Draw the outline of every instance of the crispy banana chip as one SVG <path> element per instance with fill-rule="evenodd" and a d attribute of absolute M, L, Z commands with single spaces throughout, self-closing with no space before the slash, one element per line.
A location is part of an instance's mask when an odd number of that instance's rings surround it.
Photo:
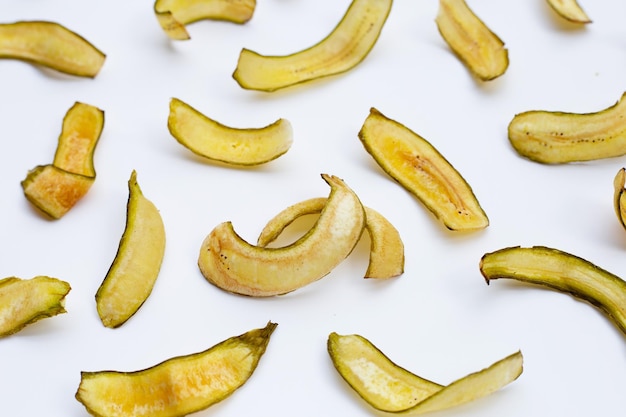
<path fill-rule="evenodd" d="M 588 302 L 603 311 L 617 326 L 626 335 L 626 282 L 619 277 L 577 256 L 555 249 L 539 246 L 525 248 L 521 247 L 510 247 L 486 254 L 480 259 L 480 271 L 489 285 L 491 280 L 502 278 L 507 278 L 542 286 L 566 293 Z"/>
<path fill-rule="evenodd" d="M 536 162 L 548 164 L 560 164 L 573 162 L 588 161 L 621 156 L 626 154 L 626 106 L 625 93 L 616 104 L 600 111 L 592 113 L 571 113 L 555 111 L 528 111 L 515 115 L 508 127 L 508 137 L 511 144 L 518 154 Z"/>
<path fill-rule="evenodd" d="M 251 19 L 256 7 L 256 0 L 156 0 L 154 4 L 154 11 L 158 21 L 165 33 L 173 40 L 188 40 L 190 37 L 185 27 L 185 25 L 201 20 L 219 20 L 242 24 L 245 23 Z"/>
<path fill-rule="evenodd" d="M 64 118 L 62 128 L 54 158 L 52 164 L 38 166 L 29 171 L 26 178 L 21 183 L 26 198 L 43 212 L 54 219 L 58 219 L 65 215 L 88 191 L 95 181 L 96 175 L 93 158 L 95 149 L 102 132 L 104 124 L 104 112 L 96 107 L 84 103 L 76 102 L 67 112 Z"/>
<path fill-rule="evenodd" d="M 404 246 L 398 230 L 381 214 L 368 207 L 364 207 L 366 215 L 365 229 L 369 232 L 371 242 L 369 262 L 365 278 L 385 279 L 401 275 L 404 271 Z M 322 197 L 309 199 L 295 204 L 280 212 L 266 224 L 257 241 L 257 246 L 265 247 L 278 238 L 281 232 L 298 218 L 305 215 L 318 214 L 322 211 L 329 199 Z"/>
<path fill-rule="evenodd" d="M 106 58 L 105 54 L 78 34 L 57 23 L 44 21 L 20 21 L 20 22 L 0 24 L 0 58 L 21 60 L 37 64 L 64 73 L 72 75 L 93 78 L 98 74 Z"/>
<path fill-rule="evenodd" d="M 81 372 L 81 380 L 75 397 L 93 416 L 110 417 L 182 417 L 207 408 L 227 398 L 247 382 L 254 372 L 269 343 L 271 335 L 278 325 L 270 321 L 265 328 L 252 330 L 240 335 L 225 340 L 202 352 L 172 358 L 146 369 L 132 372 L 106 371 L 92 372 Z"/>
<path fill-rule="evenodd" d="M 489 221 L 469 185 L 454 167 L 427 141 L 403 125 L 386 117 L 376 109 L 372 108 L 359 133 L 359 137 L 364 147 L 384 171 L 407 190 L 417 197 L 448 229 L 456 231 L 466 231 L 487 228 Z"/>
<path fill-rule="evenodd" d="M 509 64 L 508 52 L 502 40 L 486 26 L 482 20 L 475 15 L 464 0 L 439 0 L 439 10 L 436 20 L 437 27 L 443 38 L 452 50 L 474 75 L 483 81 L 493 80 L 506 72 Z"/>
<path fill-rule="evenodd" d="M 384 412 L 417 415 L 451 408 L 487 396 L 517 379 L 523 371 L 523 358 L 521 352 L 517 352 L 498 361 L 483 370 L 470 374 L 447 385 L 441 385 L 418 376 L 395 364 L 367 339 L 359 335 L 340 335 L 334 332 L 329 335 L 327 346 L 329 354 L 337 371 L 352 388 L 369 404 L 376 409 Z"/>
<path fill-rule="evenodd" d="M 264 164 L 281 156 L 289 150 L 293 141 L 293 131 L 290 122 L 285 119 L 279 119 L 273 123 L 261 128 L 251 128 L 243 129 L 226 126 L 204 115 L 180 100 L 173 98 L 170 102 L 170 111 L 168 121 L 168 128 L 173 137 L 182 145 L 196 154 L 212 160 L 234 165 L 243 165 L 247 166 Z"/>
<path fill-rule="evenodd" d="M 262 55 L 245 48 L 241 51 L 236 69 L 232 75 L 242 88 L 270 92 L 304 82 L 345 72 L 351 69 L 364 60 L 377 41 L 391 9 L 392 0 L 353 0 L 342 20 L 326 38 L 309 48 L 293 54 L 284 56 L 270 56 Z"/>
<path fill-rule="evenodd" d="M 559 15 L 569 21 L 576 23 L 580 23 L 584 24 L 591 23 L 592 21 L 581 7 L 576 0 L 547 0 L 548 3 L 553 10 Z"/>
<path fill-rule="evenodd" d="M 616 175 L 614 179 L 614 208 L 619 221 L 622 226 L 626 229 L 626 190 L 625 186 L 626 180 L 626 168 L 621 168 Z"/>
<path fill-rule="evenodd" d="M 0 280 L 0 337 L 8 336 L 21 330 L 28 325 L 45 318 L 52 317 L 59 314 L 66 313 L 65 306 L 65 299 L 71 288 L 67 282 L 58 279 L 45 276 L 38 276 L 31 279 L 22 279 L 14 277 L 5 278 Z"/>
<path fill-rule="evenodd" d="M 144 196 L 137 182 L 137 173 L 133 171 L 128 182 L 129 194 L 127 205 L 127 214 L 126 225 L 114 260 L 95 296 L 98 314 L 104 326 L 111 328 L 119 327 L 137 312 L 151 293 L 159 273 L 164 255 L 166 238 L 164 226 L 160 213 L 154 204 Z"/>

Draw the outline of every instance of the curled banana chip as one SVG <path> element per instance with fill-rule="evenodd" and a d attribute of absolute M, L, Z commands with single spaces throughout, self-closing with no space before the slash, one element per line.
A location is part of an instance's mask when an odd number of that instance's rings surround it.
<path fill-rule="evenodd" d="M 365 211 L 357 195 L 340 178 L 322 173 L 323 178 L 331 188 L 330 196 L 315 225 L 302 237 L 290 245 L 278 248 L 266 248 L 249 244 L 236 234 L 230 221 L 216 226 L 204 240 L 201 246 L 198 261 L 198 265 L 203 276 L 212 284 L 226 291 L 238 294 L 259 297 L 264 297 L 285 294 L 300 288 L 324 277 L 351 253 L 361 236 L 365 223 Z"/>
<path fill-rule="evenodd" d="M 185 25 L 201 20 L 218 20 L 227 21 L 240 24 L 245 23 L 251 19 L 256 7 L 256 0 L 156 0 L 154 4 L 154 11 L 158 21 L 164 31 L 171 39 L 178 40 L 188 40 L 190 37 L 185 27 Z"/>
<path fill-rule="evenodd" d="M 480 371 L 470 374 L 447 385 L 441 385 L 414 374 L 394 363 L 367 339 L 359 335 L 340 335 L 332 332 L 328 338 L 327 346 L 329 354 L 336 369 L 345 381 L 369 404 L 376 409 L 384 412 L 417 415 L 451 408 L 487 396 L 517 379 L 522 374 L 523 358 L 519 351 L 500 360 Z"/>
<path fill-rule="evenodd" d="M 72 75 L 93 78 L 98 74 L 106 58 L 105 54 L 84 38 L 60 24 L 46 21 L 20 21 L 20 22 L 0 24 L 0 58 L 21 60 L 37 64 L 64 73 Z"/>
<path fill-rule="evenodd" d="M 556 111 L 528 111 L 515 115 L 508 127 L 508 137 L 511 144 L 518 154 L 536 162 L 548 164 L 558 164 L 602 159 L 620 156 L 626 154 L 626 103 L 625 92 L 616 104 L 600 111 L 591 113 L 572 113 Z"/>
<path fill-rule="evenodd" d="M 293 54 L 284 56 L 270 56 L 262 55 L 245 48 L 241 51 L 236 69 L 232 76 L 242 88 L 270 92 L 304 82 L 345 72 L 351 69 L 363 61 L 375 44 L 391 10 L 392 0 L 353 0 L 342 20 L 326 38 L 309 48 Z"/>
<path fill-rule="evenodd" d="M 368 231 L 371 241 L 369 262 L 365 278 L 385 279 L 401 275 L 404 271 L 404 246 L 398 230 L 380 213 L 368 207 L 364 207 L 366 215 L 365 229 Z M 282 231 L 299 217 L 312 214 L 319 214 L 325 206 L 328 200 L 322 197 L 305 200 L 289 207 L 279 213 L 266 224 L 257 241 L 258 246 L 265 247 L 278 238 Z"/>
<path fill-rule="evenodd" d="M 614 179 L 614 208 L 619 221 L 622 226 L 626 229 L 626 190 L 625 186 L 626 180 L 626 168 L 621 168 L 616 175 Z"/>
<path fill-rule="evenodd" d="M 548 3 L 553 10 L 559 15 L 567 20 L 572 22 L 577 23 L 587 24 L 592 22 L 589 17 L 578 3 L 576 0 L 547 0 Z"/>
<path fill-rule="evenodd" d="M 469 8 L 465 0 L 440 0 L 436 23 L 439 31 L 443 38 L 452 50 L 474 75 L 483 81 L 492 80 L 504 74 L 509 66 L 508 52 L 502 40 L 486 26 L 484 22 Z"/>
<path fill-rule="evenodd" d="M 170 102 L 170 111 L 168 121 L 168 128 L 173 137 L 182 145 L 196 154 L 212 160 L 234 165 L 258 165 L 269 162 L 285 154 L 291 147 L 293 140 L 293 131 L 290 122 L 285 119 L 279 119 L 273 123 L 261 128 L 251 128 L 243 129 L 226 126 L 204 115 L 179 99 L 173 98 Z"/>

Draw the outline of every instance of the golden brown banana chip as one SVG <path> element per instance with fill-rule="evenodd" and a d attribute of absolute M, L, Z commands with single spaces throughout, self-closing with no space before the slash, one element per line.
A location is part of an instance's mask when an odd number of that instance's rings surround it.
<path fill-rule="evenodd" d="M 584 24 L 591 23 L 592 21 L 581 7 L 576 0 L 547 0 L 548 3 L 553 10 L 559 15 L 567 20 L 571 22 Z"/>

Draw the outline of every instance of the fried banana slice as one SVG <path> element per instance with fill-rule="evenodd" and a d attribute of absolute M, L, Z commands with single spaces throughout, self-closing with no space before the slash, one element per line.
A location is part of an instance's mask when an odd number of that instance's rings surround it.
<path fill-rule="evenodd" d="M 20 21 L 20 22 L 0 24 L 0 58 L 22 60 L 46 67 L 67 74 L 84 77 L 93 78 L 98 74 L 105 61 L 106 55 L 84 38 L 60 24 L 46 21 Z"/>
<path fill-rule="evenodd" d="M 137 173 L 133 171 L 128 182 L 129 193 L 126 224 L 115 258 L 106 276 L 97 291 L 95 298 L 99 316 L 104 326 L 111 328 L 119 327 L 137 312 L 151 293 L 159 273 L 164 255 L 166 238 L 164 226 L 160 213 L 154 204 L 144 196 L 137 181 Z"/>
<path fill-rule="evenodd" d="M 52 317 L 66 312 L 65 307 L 65 299 L 71 288 L 67 282 L 58 279 L 45 276 L 38 276 L 31 279 L 22 279 L 14 277 L 5 278 L 0 280 L 0 337 L 9 336 L 21 330 L 28 325 L 45 318 Z"/>
<path fill-rule="evenodd" d="M 218 20 L 231 22 L 241 24 L 245 23 L 251 19 L 256 7 L 256 0 L 156 0 L 154 4 L 154 11 L 158 21 L 165 33 L 173 40 L 188 40 L 190 37 L 185 26 L 188 24 L 202 20 Z"/>
<path fill-rule="evenodd" d="M 78 401 L 83 404 L 90 414 L 100 417 L 182 417 L 207 408 L 227 398 L 247 382 L 254 372 L 269 343 L 271 335 L 278 325 L 270 321 L 265 328 L 252 330 L 238 336 L 227 339 L 202 352 L 171 358 L 152 367 L 142 370 L 130 372 L 109 371 L 89 372 L 81 372 L 81 380 L 75 396 Z"/>
<path fill-rule="evenodd" d="M 340 178 L 322 173 L 323 178 L 331 188 L 330 196 L 315 225 L 302 237 L 290 245 L 279 248 L 267 248 L 251 245 L 238 236 L 234 230 L 231 222 L 225 222 L 214 228 L 202 243 L 198 260 L 198 265 L 203 276 L 212 284 L 226 291 L 238 294 L 259 297 L 265 297 L 289 293 L 324 277 L 351 253 L 361 237 L 365 222 L 365 211 L 357 195 Z"/>
<path fill-rule="evenodd" d="M 302 51 L 284 56 L 268 56 L 257 53 L 245 48 L 241 52 L 233 77 L 242 88 L 269 92 L 316 79 L 346 72 L 364 60 L 376 43 L 391 10 L 392 0 L 353 0 L 347 11 L 340 22 L 328 36 L 318 43 Z"/>
<path fill-rule="evenodd" d="M 367 339 L 359 335 L 340 335 L 334 332 L 329 335 L 327 344 L 328 352 L 337 371 L 352 388 L 369 404 L 374 408 L 384 412 L 415 415 L 447 409 L 487 396 L 517 379 L 523 371 L 523 358 L 521 352 L 517 352 L 498 361 L 483 370 L 470 374 L 447 385 L 438 384 L 414 374 L 394 363 Z"/>
<path fill-rule="evenodd" d="M 619 277 L 579 257 L 559 250 L 541 246 L 526 247 L 508 247 L 486 254 L 481 258 L 479 268 L 488 285 L 492 279 L 507 278 L 542 286 L 566 293 L 583 300 L 595 306 L 605 313 L 617 326 L 626 335 L 626 282 Z"/>
<path fill-rule="evenodd" d="M 556 13 L 570 22 L 586 24 L 592 22 L 589 17 L 581 7 L 576 0 L 547 0 L 547 2 L 550 6 Z"/>
<path fill-rule="evenodd" d="M 625 93 L 616 104 L 597 112 L 589 113 L 574 113 L 536 110 L 523 112 L 514 116 L 508 127 L 508 137 L 511 144 L 518 154 L 533 161 L 546 164 L 559 164 L 586 161 L 616 157 L 626 154 L 626 106 Z"/>
<path fill-rule="evenodd" d="M 440 34 L 452 50 L 473 74 L 483 81 L 490 81 L 504 74 L 509 66 L 508 50 L 504 46 L 503 41 L 485 25 L 483 21 L 475 15 L 464 0 L 440 0 L 436 23 Z"/>
<path fill-rule="evenodd" d="M 38 166 L 29 171 L 26 177 L 21 183 L 25 197 L 35 206 L 53 219 L 58 219 L 64 216 L 89 190 L 95 181 L 96 175 L 94 164 L 94 151 L 102 132 L 104 124 L 104 112 L 96 107 L 84 103 L 76 102 L 67 112 L 63 120 L 62 129 L 52 164 Z"/>
<path fill-rule="evenodd" d="M 234 165 L 252 166 L 267 163 L 285 154 L 290 148 L 293 142 L 293 131 L 290 122 L 285 119 L 279 119 L 273 123 L 261 128 L 251 128 L 243 129 L 226 126 L 206 116 L 182 101 L 174 98 L 170 102 L 170 111 L 168 121 L 168 128 L 172 136 L 182 145 L 194 153 L 208 159 Z"/>
<path fill-rule="evenodd" d="M 371 242 L 368 268 L 365 274 L 365 278 L 385 279 L 401 275 L 404 271 L 404 246 L 398 230 L 383 215 L 368 207 L 364 207 L 366 215 L 365 228 L 369 234 Z M 266 224 L 257 241 L 257 246 L 265 247 L 278 238 L 282 231 L 298 218 L 305 215 L 320 214 L 329 199 L 322 197 L 309 199 L 295 204 L 280 212 Z"/>
<path fill-rule="evenodd" d="M 625 186 L 626 180 L 626 168 L 621 168 L 616 175 L 614 179 L 614 208 L 619 221 L 622 226 L 626 229 L 626 190 Z"/>
<path fill-rule="evenodd" d="M 456 231 L 467 231 L 487 228 L 489 221 L 469 185 L 455 168 L 426 140 L 400 123 L 388 118 L 373 107 L 359 132 L 359 137 L 366 150 L 384 171 L 407 190 L 417 197 L 448 229 Z"/>

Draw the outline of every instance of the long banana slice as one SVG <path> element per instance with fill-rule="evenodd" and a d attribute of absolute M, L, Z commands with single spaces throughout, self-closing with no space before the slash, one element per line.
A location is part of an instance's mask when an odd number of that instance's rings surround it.
<path fill-rule="evenodd" d="M 616 175 L 614 179 L 614 208 L 619 221 L 622 226 L 626 229 L 626 190 L 625 186 L 626 182 L 626 168 L 621 168 Z"/>
<path fill-rule="evenodd" d="M 28 172 L 27 176 L 21 183 L 26 198 L 43 212 L 54 219 L 58 219 L 65 215 L 88 191 L 95 181 L 96 175 L 93 158 L 95 149 L 101 135 L 104 124 L 104 112 L 96 107 L 84 103 L 76 102 L 67 112 L 63 120 L 62 128 L 53 162 L 52 164 L 38 166 Z"/>
<path fill-rule="evenodd" d="M 401 275 L 404 271 L 404 247 L 403 242 L 397 229 L 383 215 L 368 207 L 364 207 L 366 215 L 365 228 L 369 234 L 371 243 L 368 267 L 365 274 L 365 278 L 387 279 Z M 265 247 L 278 238 L 282 231 L 297 219 L 302 216 L 320 213 L 327 203 L 328 199 L 323 197 L 305 200 L 288 207 L 279 213 L 268 222 L 257 239 L 257 246 Z"/>
<path fill-rule="evenodd" d="M 166 238 L 164 226 L 159 212 L 153 203 L 144 196 L 137 182 L 136 173 L 134 170 L 128 182 L 129 194 L 127 205 L 127 216 L 125 229 L 121 238 L 116 256 L 108 272 L 95 296 L 98 314 L 104 326 L 112 328 L 119 327 L 138 311 L 150 294 L 158 276 L 164 255 Z"/>
<path fill-rule="evenodd" d="M 450 163 L 426 140 L 400 123 L 386 117 L 376 109 L 372 108 L 359 133 L 359 138 L 367 151 L 385 172 L 406 189 L 413 194 L 450 230 L 462 231 L 482 229 L 488 226 L 489 221 L 469 185 Z"/>
<path fill-rule="evenodd" d="M 565 19 L 575 23 L 580 23 L 584 24 L 591 23 L 592 21 L 581 7 L 576 0 L 546 0 L 550 6 L 555 12 Z"/>
<path fill-rule="evenodd" d="M 227 398 L 248 381 L 252 375 L 264 353 L 277 324 L 270 322 L 265 328 L 252 330 L 241 335 L 227 339 L 202 352 L 172 358 L 147 369 L 131 372 L 104 371 L 94 372 L 81 372 L 81 381 L 75 396 L 78 401 L 82 403 L 90 414 L 99 417 L 181 417 L 207 408 Z"/>
<path fill-rule="evenodd" d="M 440 0 L 438 14 L 436 18 L 436 23 L 439 31 L 443 38 L 457 56 L 473 74 L 483 81 L 492 80 L 504 74 L 509 66 L 508 52 L 500 38 L 488 28 L 482 20 L 473 13 L 464 0 Z"/>
<path fill-rule="evenodd" d="M 201 246 L 198 263 L 201 272 L 209 282 L 224 290 L 234 293 L 251 296 L 261 297 L 278 295 L 288 293 L 320 279 L 326 275 L 351 253 L 361 236 L 365 222 L 365 211 L 357 195 L 340 179 L 334 176 L 322 174 L 322 177 L 332 189 L 328 201 L 316 223 L 309 232 L 292 244 L 281 248 L 265 248 L 249 244 L 236 234 L 230 221 L 220 224 L 206 237 Z"/>
<path fill-rule="evenodd" d="M 480 259 L 480 270 L 489 285 L 491 280 L 502 278 L 507 278 L 547 287 L 561 292 L 568 293 L 575 297 L 586 301 L 600 309 L 626 334 L 626 282 L 617 276 L 577 256 L 555 249 L 539 246 L 525 248 L 521 247 L 510 247 L 486 254 Z"/>
<path fill-rule="evenodd" d="M 553 111 L 528 111 L 515 115 L 508 127 L 508 136 L 511 144 L 518 154 L 536 162 L 548 164 L 559 164 L 573 162 L 594 160 L 615 157 L 626 154 L 626 102 L 624 93 L 618 102 L 612 106 L 594 113 L 572 113 Z"/>
<path fill-rule="evenodd" d="M 14 277 L 5 278 L 0 280 L 0 337 L 8 336 L 21 330 L 28 325 L 45 318 L 52 317 L 66 312 L 64 305 L 66 296 L 71 290 L 69 283 L 58 279 L 45 276 L 38 276 L 31 279 L 22 279 Z"/>
<path fill-rule="evenodd" d="M 327 344 L 328 351 L 336 369 L 344 379 L 366 402 L 376 409 L 386 412 L 416 415 L 451 408 L 491 394 L 518 378 L 522 374 L 523 358 L 521 352 L 517 352 L 498 361 L 487 368 L 459 379 L 446 386 L 435 383 L 414 374 L 395 364 L 367 339 L 359 335 L 341 335 L 330 333 Z"/>
<path fill-rule="evenodd" d="M 256 0 L 156 0 L 154 4 L 154 11 L 158 21 L 164 31 L 171 39 L 178 40 L 188 40 L 190 37 L 185 27 L 185 25 L 201 20 L 219 20 L 242 24 L 245 23 L 251 19 L 256 7 Z"/>
<path fill-rule="evenodd" d="M 106 58 L 105 54 L 79 35 L 58 23 L 43 21 L 20 21 L 20 22 L 0 24 L 0 58 L 15 59 L 26 61 L 50 68 L 60 72 L 72 75 L 93 78 L 98 74 Z"/>
<path fill-rule="evenodd" d="M 284 56 L 270 56 L 262 55 L 245 48 L 241 51 L 236 69 L 232 75 L 242 88 L 269 92 L 308 81 L 348 71 L 364 60 L 377 41 L 391 9 L 392 0 L 353 0 L 342 20 L 326 38 L 309 48 L 293 54 Z"/>
<path fill-rule="evenodd" d="M 168 128 L 173 137 L 182 145 L 196 154 L 209 159 L 235 165 L 259 165 L 274 160 L 287 152 L 291 147 L 293 140 L 293 132 L 291 124 L 285 119 L 280 119 L 266 127 L 242 129 L 226 126 L 204 115 L 179 99 L 173 98 L 170 102 L 170 111 L 168 121 Z"/>

